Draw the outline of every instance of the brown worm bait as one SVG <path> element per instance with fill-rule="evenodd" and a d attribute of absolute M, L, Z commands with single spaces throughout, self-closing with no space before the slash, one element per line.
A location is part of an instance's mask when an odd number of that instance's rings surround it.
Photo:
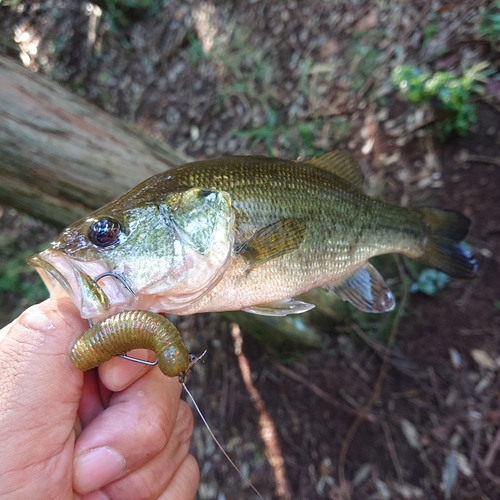
<path fill-rule="evenodd" d="M 154 351 L 158 358 L 158 365 L 161 371 L 168 377 L 178 377 L 182 382 L 186 373 L 195 362 L 194 357 L 190 355 L 178 331 L 172 323 L 164 317 L 148 311 L 133 310 L 118 313 L 97 323 L 84 333 L 74 346 L 71 353 L 71 360 L 75 367 L 83 371 L 94 368 L 116 356 L 137 348 L 145 348 Z"/>

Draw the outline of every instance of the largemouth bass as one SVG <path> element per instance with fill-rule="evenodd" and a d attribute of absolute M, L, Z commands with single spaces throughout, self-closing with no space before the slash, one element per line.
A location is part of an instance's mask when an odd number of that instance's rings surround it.
<path fill-rule="evenodd" d="M 396 301 L 382 277 L 369 261 L 374 255 L 400 253 L 457 278 L 473 278 L 476 272 L 476 261 L 459 243 L 466 237 L 470 221 L 461 213 L 430 208 L 406 208 L 392 205 L 365 195 L 362 190 L 363 176 L 358 164 L 344 152 L 334 151 L 306 162 L 260 157 L 228 157 L 189 163 L 152 177 L 114 201 L 65 229 L 47 250 L 30 258 L 28 262 L 37 268 L 52 295 L 68 293 L 84 318 L 99 320 L 121 311 L 138 309 L 179 314 L 215 311 L 242 310 L 260 314 L 281 315 L 308 311 L 313 305 L 295 300 L 295 296 L 317 287 L 331 288 L 343 299 L 364 311 L 380 313 L 391 310 Z"/>

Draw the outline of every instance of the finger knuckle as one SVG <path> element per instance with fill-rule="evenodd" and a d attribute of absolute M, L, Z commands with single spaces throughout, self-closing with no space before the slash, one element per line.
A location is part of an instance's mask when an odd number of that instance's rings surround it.
<path fill-rule="evenodd" d="M 169 433 L 168 416 L 165 410 L 155 405 L 150 405 L 141 415 L 139 419 L 139 426 L 137 430 L 141 437 L 141 441 L 149 443 L 151 451 L 157 453 L 163 449 L 167 442 Z"/>
<path fill-rule="evenodd" d="M 179 439 L 182 442 L 189 442 L 192 436 L 194 428 L 194 419 L 193 414 L 187 403 L 181 400 L 179 407 L 176 426 L 178 427 Z"/>

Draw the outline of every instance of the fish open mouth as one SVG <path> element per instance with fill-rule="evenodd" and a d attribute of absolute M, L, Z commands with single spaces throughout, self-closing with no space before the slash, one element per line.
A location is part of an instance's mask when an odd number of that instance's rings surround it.
<path fill-rule="evenodd" d="M 52 298 L 56 298 L 68 295 L 79 310 L 82 317 L 94 321 L 102 319 L 120 310 L 132 308 L 135 301 L 135 296 L 133 291 L 122 276 L 109 271 L 102 263 L 97 261 L 89 262 L 82 262 L 74 260 L 50 248 L 40 253 L 30 256 L 27 260 L 28 264 L 36 268 L 44 282 Z"/>

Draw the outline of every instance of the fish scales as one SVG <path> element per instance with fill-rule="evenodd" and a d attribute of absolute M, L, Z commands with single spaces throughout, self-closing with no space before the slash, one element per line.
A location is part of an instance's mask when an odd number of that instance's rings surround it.
<path fill-rule="evenodd" d="M 283 218 L 292 217 L 304 217 L 307 221 L 305 238 L 301 246 L 305 264 L 332 263 L 332 256 L 341 261 L 353 259 L 356 263 L 372 253 L 372 247 L 378 247 L 381 252 L 399 250 L 399 245 L 407 251 L 412 251 L 402 238 L 403 228 L 413 241 L 422 231 L 412 228 L 420 222 L 418 217 L 399 207 L 389 205 L 367 196 L 329 172 L 311 168 L 303 163 L 255 158 L 237 157 L 223 159 L 208 166 L 205 161 L 195 162 L 160 175 L 150 193 L 153 203 L 162 203 L 164 196 L 173 190 L 200 186 L 210 189 L 227 191 L 231 193 L 233 207 L 235 211 L 235 228 L 241 239 L 247 239 L 257 230 Z M 139 186 L 138 197 L 140 203 L 146 199 L 144 191 Z M 299 254 L 289 255 L 287 260 L 296 259 Z M 369 241 L 365 247 L 362 241 Z"/>

